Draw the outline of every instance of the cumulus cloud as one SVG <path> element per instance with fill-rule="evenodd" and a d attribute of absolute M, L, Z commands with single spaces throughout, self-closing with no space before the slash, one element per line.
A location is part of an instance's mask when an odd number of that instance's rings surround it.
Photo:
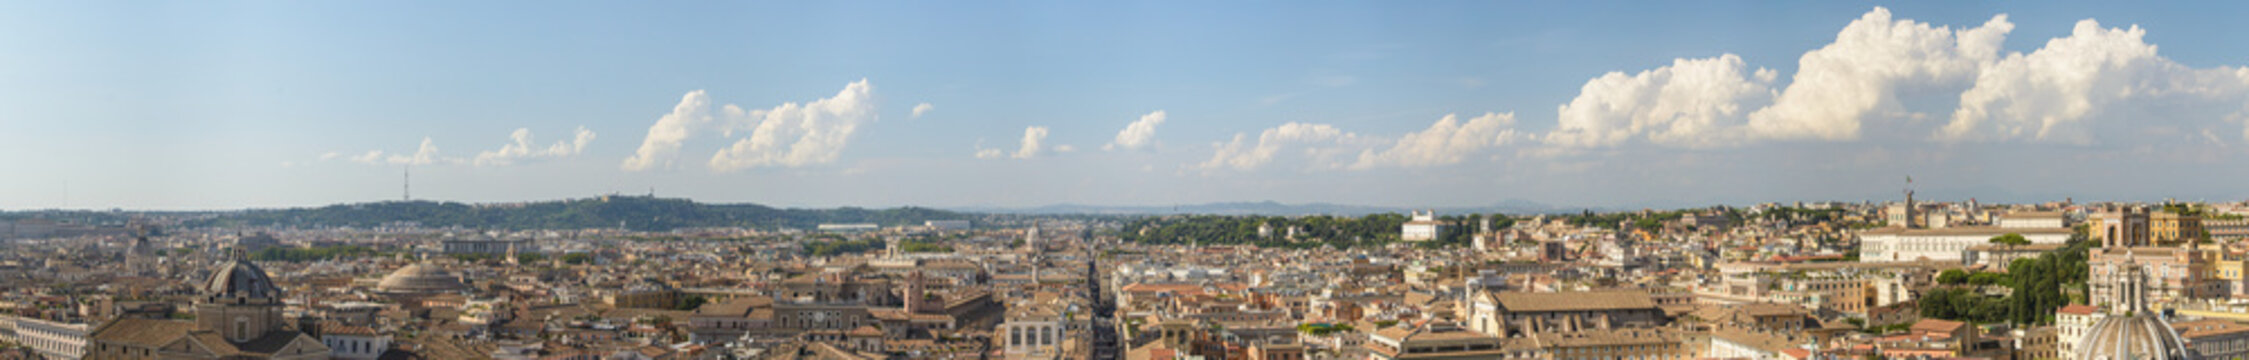
<path fill-rule="evenodd" d="M 833 162 L 846 146 L 860 124 L 871 120 L 874 108 L 871 85 L 864 79 L 848 85 L 834 96 L 802 104 L 790 103 L 771 108 L 744 112 L 731 105 L 726 109 L 732 121 L 722 130 L 730 135 L 737 128 L 756 124 L 750 134 L 712 157 L 709 163 L 713 170 L 730 171 L 763 166 L 795 167 Z"/>
<path fill-rule="evenodd" d="M 721 106 L 714 115 L 709 97 L 701 90 L 689 92 L 675 108 L 652 125 L 639 150 L 620 165 L 623 170 L 633 171 L 672 167 L 683 142 L 699 133 L 717 131 L 721 137 L 733 138 L 738 131 L 747 134 L 713 155 L 706 164 L 711 170 L 724 172 L 759 167 L 796 167 L 833 162 L 847 145 L 859 126 L 874 119 L 874 102 L 871 84 L 862 79 L 847 85 L 834 96 L 803 103 L 786 103 L 770 108 L 750 110 L 732 104 Z"/>
<path fill-rule="evenodd" d="M 1253 170 L 1273 161 L 1277 156 L 1291 154 L 1304 156 L 1317 168 L 1343 168 L 1342 158 L 1364 150 L 1367 140 L 1354 133 L 1343 131 L 1331 125 L 1292 122 L 1262 131 L 1252 142 L 1245 134 L 1236 134 L 1231 141 L 1213 144 L 1217 148 L 1212 158 L 1194 166 L 1206 170 Z"/>
<path fill-rule="evenodd" d="M 580 154 L 595 137 L 595 133 L 581 126 L 576 129 L 572 140 L 553 144 L 542 148 L 536 147 L 531 131 L 527 128 L 520 128 L 511 133 L 512 142 L 504 145 L 500 149 L 481 152 L 473 158 L 473 164 L 480 166 L 504 166 L 528 159 L 565 157 Z"/>
<path fill-rule="evenodd" d="M 993 148 L 982 148 L 980 145 L 975 152 L 975 156 L 980 159 L 997 159 L 1007 156 L 1004 150 Z"/>
<path fill-rule="evenodd" d="M 1960 104 L 1936 137 L 1951 141 L 1978 141 L 2016 140 L 2083 145 L 2093 144 L 2097 135 L 2125 133 L 2125 121 L 2149 127 L 2211 128 L 2242 120 L 2249 104 L 2249 69 L 2237 67 L 2194 69 L 2158 56 L 2156 46 L 2143 41 L 2146 31 L 2136 25 L 2128 28 L 2103 28 L 2095 19 L 2077 22 L 2070 36 L 2050 40 L 2041 48 L 2029 54 L 2015 53 L 1991 66 L 1976 79 L 1974 87 L 1960 95 Z"/>
<path fill-rule="evenodd" d="M 1468 156 L 1490 149 L 1529 139 L 1530 135 L 1516 131 L 1514 127 L 1515 119 L 1513 113 L 1486 113 L 1464 123 L 1459 121 L 1455 115 L 1448 114 L 1424 130 L 1404 135 L 1388 148 L 1378 151 L 1371 149 L 1365 150 L 1350 168 L 1360 170 L 1384 166 L 1403 167 L 1426 167 L 1459 163 Z"/>
<path fill-rule="evenodd" d="M 349 160 L 355 162 L 367 164 L 377 164 L 382 162 L 383 157 L 383 152 L 379 150 L 371 150 L 360 155 L 350 157 Z"/>
<path fill-rule="evenodd" d="M 916 105 L 911 109 L 911 118 L 917 119 L 934 109 L 932 104 L 924 102 Z"/>
<path fill-rule="evenodd" d="M 2192 68 L 2164 58 L 2144 38 L 2147 31 L 2139 27 L 2105 28 L 2091 18 L 2077 23 L 2069 36 L 2047 40 L 2043 47 L 2028 53 L 2001 54 L 2001 45 L 2014 26 L 2003 13 L 1973 27 L 1954 28 L 1895 18 L 1888 9 L 1877 7 L 1846 25 L 1831 43 L 1800 56 L 1798 70 L 1784 89 L 1773 90 L 1775 73 L 1764 69 L 1750 70 L 1738 56 L 1676 60 L 1670 65 L 1629 75 L 1616 71 L 1588 81 L 1574 100 L 1560 107 L 1556 127 L 1541 139 L 1553 148 L 1613 147 L 1639 140 L 1661 146 L 1685 148 L 1725 147 L 1769 141 L 1846 141 L 1863 139 L 1870 131 L 1888 140 L 1981 141 L 2022 141 L 2090 146 L 2107 137 L 2140 137 L 2126 142 L 2178 140 L 2172 135 L 2217 128 L 2230 132 L 2239 127 L 2243 140 L 2249 135 L 2249 70 L 2241 67 Z"/>
<path fill-rule="evenodd" d="M 1751 107 L 1767 102 L 1774 96 L 1770 87 L 1777 73 L 1768 69 L 1748 70 L 1743 60 L 1732 53 L 1717 57 L 1701 59 L 1677 59 L 1670 65 L 1629 75 L 1619 72 L 1612 72 L 1588 81 L 1570 103 L 1559 106 L 1558 126 L 1544 137 L 1546 143 L 1564 147 L 1602 147 L 1619 145 L 1639 136 L 1657 144 L 1698 148 L 1736 145 L 1746 140 L 1742 135 L 1744 116 Z"/>
<path fill-rule="evenodd" d="M 1113 150 L 1117 149 L 1134 150 L 1143 148 L 1151 144 L 1157 127 L 1163 123 L 1167 117 L 1166 111 L 1158 110 L 1141 117 L 1128 125 L 1118 133 L 1112 142 L 1103 146 L 1103 150 Z"/>
<path fill-rule="evenodd" d="M 620 167 L 627 171 L 640 171 L 655 168 L 669 168 L 683 142 L 695 132 L 711 123 L 713 119 L 710 114 L 710 101 L 704 90 L 697 90 L 686 93 L 671 112 L 659 118 L 657 122 L 651 126 L 643 142 L 634 155 L 627 158 Z"/>
<path fill-rule="evenodd" d="M 338 152 L 327 152 L 319 155 L 319 160 L 324 162 L 338 158 L 342 156 L 342 154 Z"/>
<path fill-rule="evenodd" d="M 1011 155 L 1012 158 L 1021 159 L 1033 158 L 1042 152 L 1044 139 L 1048 136 L 1048 128 L 1041 126 L 1030 126 L 1025 129 L 1025 132 L 1021 140 L 1019 149 Z"/>
<path fill-rule="evenodd" d="M 384 160 L 391 164 L 404 165 L 425 165 L 443 162 L 450 163 L 457 163 L 458 159 L 440 157 L 438 149 L 431 138 L 425 137 L 413 154 L 401 154 L 391 155 Z M 375 152 L 368 155 L 380 155 Z"/>
<path fill-rule="evenodd" d="M 1756 136 L 1774 139 L 1811 140 L 1856 140 L 1872 115 L 1906 113 L 1899 100 L 1904 91 L 1920 89 L 1957 90 L 1997 58 L 2001 43 L 2014 26 L 2004 14 L 1995 16 L 1977 28 L 1954 29 L 1903 19 L 1894 19 L 1888 9 L 1877 7 L 1844 27 L 1833 43 L 1804 54 L 1791 83 L 1770 106 L 1750 114 L 1749 124 Z"/>

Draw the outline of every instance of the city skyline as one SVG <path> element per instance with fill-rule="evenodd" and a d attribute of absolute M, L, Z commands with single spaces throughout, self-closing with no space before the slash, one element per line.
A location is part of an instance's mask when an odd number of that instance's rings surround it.
<path fill-rule="evenodd" d="M 715 5 L 710 8 L 608 8 L 598 4 L 285 4 L 242 8 L 112 4 L 0 4 L 0 75 L 0 151 L 14 176 L 0 176 L 0 209 L 232 209 L 397 200 L 409 166 L 415 199 L 473 202 L 540 201 L 619 193 L 796 207 L 1030 207 L 1057 204 L 1149 206 L 1244 201 L 1462 208 L 1525 200 L 1563 207 L 1639 208 L 1811 200 L 1888 200 L 1913 176 L 1923 199 L 1987 201 L 2238 200 L 2249 195 L 2222 180 L 2249 175 L 2249 47 L 2229 46 L 2223 36 L 2249 28 L 2223 16 L 2241 4 L 2047 4 L 2012 7 L 1977 3 L 1821 4 L 1337 4 L 1276 9 L 1237 5 L 992 3 L 961 7 L 918 4 Z"/>

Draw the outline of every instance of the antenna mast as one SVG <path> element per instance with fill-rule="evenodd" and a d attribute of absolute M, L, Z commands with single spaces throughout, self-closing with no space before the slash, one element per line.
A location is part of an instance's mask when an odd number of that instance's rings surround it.
<path fill-rule="evenodd" d="M 411 201 L 411 189 L 410 185 L 411 179 L 411 165 L 406 165 L 404 168 L 404 173 L 402 177 L 402 202 Z"/>

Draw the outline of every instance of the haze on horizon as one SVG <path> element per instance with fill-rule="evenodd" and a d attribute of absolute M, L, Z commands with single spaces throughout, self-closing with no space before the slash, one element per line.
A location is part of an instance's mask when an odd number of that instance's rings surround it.
<path fill-rule="evenodd" d="M 2229 35 L 2249 33 L 2242 3 L 1686 3 L 1568 4 L 1363 2 L 1276 6 L 1182 2 L 1097 3 L 602 4 L 413 2 L 409 3 L 0 3 L 0 194 L 0 209 L 222 209 L 314 206 L 400 199 L 402 174 L 411 167 L 413 198 L 465 202 L 539 201 L 617 193 L 794 207 L 1029 207 L 1055 204 L 1162 205 L 1265 201 L 1407 207 L 1469 207 L 1524 200 L 1565 207 L 1640 208 L 1797 201 L 1893 200 L 1909 175 L 1925 199 L 2006 202 L 2249 199 L 2249 100 L 2249 48 Z"/>

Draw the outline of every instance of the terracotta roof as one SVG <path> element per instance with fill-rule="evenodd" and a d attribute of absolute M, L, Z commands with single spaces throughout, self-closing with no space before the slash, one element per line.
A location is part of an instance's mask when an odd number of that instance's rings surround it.
<path fill-rule="evenodd" d="M 88 337 L 97 341 L 119 343 L 140 347 L 160 347 L 194 330 L 197 326 L 194 322 L 135 318 L 121 318 L 97 329 Z"/>
<path fill-rule="evenodd" d="M 2098 308 L 2092 306 L 2080 304 L 2074 304 L 2065 306 L 2056 310 L 2057 313 L 2077 315 L 2090 315 L 2098 312 Z"/>
<path fill-rule="evenodd" d="M 1915 323 L 1909 328 L 1913 331 L 1922 331 L 1946 333 L 1951 333 L 1966 325 L 1962 322 L 1937 319 L 1923 319 Z"/>
<path fill-rule="evenodd" d="M 2249 332 L 2249 326 L 2234 322 L 2220 319 L 2209 319 L 2195 321 L 2176 323 L 2170 325 L 2179 332 L 2181 336 L 2189 339 L 2212 336 L 2234 334 L 2245 332 Z"/>
<path fill-rule="evenodd" d="M 1504 308 L 1512 312 L 1538 312 L 1634 309 L 1657 309 L 1657 305 L 1647 293 L 1638 291 L 1595 291 L 1591 292 L 1560 292 L 1552 293 L 1506 292 L 1492 294 L 1493 298 Z"/>

